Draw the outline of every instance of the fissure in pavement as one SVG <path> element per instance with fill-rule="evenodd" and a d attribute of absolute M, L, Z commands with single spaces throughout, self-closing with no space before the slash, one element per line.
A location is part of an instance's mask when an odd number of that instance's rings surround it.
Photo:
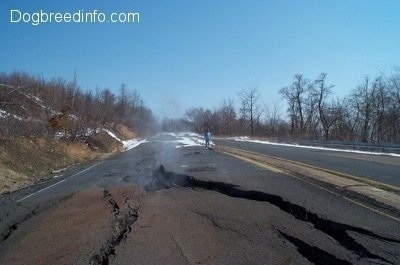
<path fill-rule="evenodd" d="M 371 252 L 364 246 L 349 235 L 348 232 L 353 232 L 375 239 L 393 243 L 400 244 L 400 240 L 387 237 L 381 236 L 371 231 L 361 228 L 337 222 L 323 218 L 301 206 L 285 200 L 280 196 L 252 190 L 247 191 L 239 188 L 239 186 L 222 182 L 206 181 L 197 179 L 191 176 L 167 172 L 161 164 L 159 169 L 154 175 L 154 180 L 145 188 L 148 190 L 167 188 L 177 186 L 197 188 L 214 191 L 231 197 L 257 201 L 267 202 L 275 206 L 299 220 L 313 224 L 314 228 L 328 235 L 336 240 L 341 245 L 345 248 L 363 258 L 378 260 L 390 264 L 395 264 L 384 258 Z M 281 233 L 286 239 L 296 245 L 300 254 L 301 254 L 310 261 L 316 264 L 326 264 L 325 262 L 317 263 L 322 252 L 312 248 L 308 248 L 294 237 Z M 343 261 L 339 259 L 336 261 L 340 262 Z"/>
<path fill-rule="evenodd" d="M 0 240 L 0 242 L 7 240 L 12 233 L 13 231 L 17 230 L 19 223 L 15 223 L 10 225 L 2 232 Z"/>
<path fill-rule="evenodd" d="M 305 257 L 311 262 L 315 264 L 334 265 L 351 265 L 352 263 L 348 261 L 340 259 L 329 253 L 317 247 L 312 246 L 297 238 L 278 230 L 279 234 L 287 240 L 297 247 L 297 249 L 301 255 Z"/>
<path fill-rule="evenodd" d="M 41 205 L 39 204 L 34 207 L 34 208 L 29 210 L 29 208 L 22 206 L 21 203 L 17 203 L 17 207 L 20 207 L 25 208 L 28 210 L 27 214 L 13 220 L 8 223 L 5 227 L 5 229 L 1 224 L 1 227 L 3 227 L 3 231 L 1 231 L 0 239 L 0 243 L 2 243 L 8 239 L 19 227 L 20 225 L 38 214 L 50 208 L 64 200 L 68 199 L 74 195 L 74 193 L 54 201 L 50 203 Z M 6 220 L 2 220 L 3 222 L 7 222 Z M 8 212 L 7 215 L 8 217 Z"/>
<path fill-rule="evenodd" d="M 127 200 L 123 202 L 127 204 L 129 210 L 125 213 L 121 213 L 119 206 L 112 196 L 107 190 L 103 190 L 103 196 L 108 202 L 111 206 L 112 212 L 114 216 L 114 220 L 112 221 L 114 234 L 101 248 L 97 254 L 93 255 L 90 261 L 90 265 L 108 265 L 110 256 L 115 256 L 115 248 L 120 244 L 123 239 L 125 239 L 132 229 L 132 225 L 137 221 L 138 217 L 138 210 L 130 206 Z"/>
<path fill-rule="evenodd" d="M 16 220 L 9 224 L 7 226 L 1 233 L 0 239 L 0 243 L 7 240 L 11 235 L 14 231 L 16 231 L 21 224 L 22 223 L 28 220 L 34 216 L 39 212 L 39 205 L 32 210 L 27 213 L 29 214 L 27 214 L 19 220 Z"/>

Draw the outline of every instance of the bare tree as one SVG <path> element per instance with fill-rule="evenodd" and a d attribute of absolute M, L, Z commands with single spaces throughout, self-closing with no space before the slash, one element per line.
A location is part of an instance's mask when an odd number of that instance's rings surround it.
<path fill-rule="evenodd" d="M 350 97 L 351 98 L 353 110 L 352 111 L 357 113 L 357 123 L 354 123 L 356 127 L 354 127 L 358 130 L 360 137 L 361 142 L 368 142 L 370 138 L 373 112 L 373 100 L 375 96 L 375 87 L 371 85 L 370 78 L 366 77 L 361 85 L 353 91 Z"/>
<path fill-rule="evenodd" d="M 372 119 L 372 132 L 371 139 L 372 141 L 381 142 L 385 141 L 387 133 L 386 129 L 387 125 L 386 125 L 388 114 L 387 110 L 390 103 L 389 94 L 387 90 L 387 87 L 381 75 L 374 80 L 373 84 L 375 92 L 375 96 L 373 101 L 374 103 L 373 110 L 374 108 L 374 116 Z"/>
<path fill-rule="evenodd" d="M 266 115 L 266 126 L 269 131 L 271 136 L 276 136 L 278 132 L 279 124 L 281 119 L 280 117 L 281 115 L 279 111 L 278 103 L 274 103 L 272 107 L 263 103 Z"/>
<path fill-rule="evenodd" d="M 389 141 L 394 142 L 400 142 L 400 71 L 399 71 L 387 78 L 387 82 L 389 97 L 391 99 L 388 108 L 389 115 L 388 120 L 388 127 Z"/>
<path fill-rule="evenodd" d="M 234 106 L 233 100 L 229 99 L 227 100 L 223 100 L 220 107 L 219 108 L 218 112 L 220 117 L 221 123 L 219 127 L 220 134 L 225 135 L 232 135 L 234 131 L 236 120 L 236 114 Z"/>
<path fill-rule="evenodd" d="M 259 92 L 258 92 L 257 88 L 253 87 L 245 90 L 241 90 L 239 93 L 240 103 L 240 113 L 243 124 L 245 127 L 244 129 L 250 128 L 251 136 L 254 136 L 255 128 L 256 124 L 260 123 L 261 110 L 259 102 L 260 98 Z"/>
<path fill-rule="evenodd" d="M 301 74 L 297 74 L 294 76 L 294 80 L 291 86 L 282 88 L 279 92 L 282 96 L 282 97 L 286 99 L 289 106 L 288 110 L 291 122 L 291 133 L 293 134 L 298 131 L 303 134 L 305 126 L 303 109 L 304 107 L 304 99 L 306 91 L 307 86 L 309 82 Z"/>
<path fill-rule="evenodd" d="M 329 140 L 331 126 L 333 125 L 337 117 L 336 107 L 332 103 L 331 106 L 327 106 L 326 99 L 331 92 L 333 85 L 327 86 L 326 83 L 326 79 L 327 73 L 321 73 L 319 77 L 315 82 L 317 86 L 318 91 L 318 107 L 319 117 L 324 133 L 325 140 Z"/>
<path fill-rule="evenodd" d="M 212 116 L 212 112 L 208 109 L 204 109 L 200 107 L 201 108 L 191 108 L 186 111 L 184 115 L 187 121 L 192 124 L 193 128 L 195 132 L 202 133 L 205 129 L 209 128 L 213 131 L 215 131 L 215 125 L 213 122 Z"/>

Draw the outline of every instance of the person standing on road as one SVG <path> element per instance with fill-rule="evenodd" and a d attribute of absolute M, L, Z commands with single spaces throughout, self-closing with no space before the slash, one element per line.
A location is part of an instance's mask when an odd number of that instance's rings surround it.
<path fill-rule="evenodd" d="M 211 133 L 209 129 L 208 128 L 205 132 L 204 136 L 205 140 L 205 147 L 208 148 L 210 147 Z"/>

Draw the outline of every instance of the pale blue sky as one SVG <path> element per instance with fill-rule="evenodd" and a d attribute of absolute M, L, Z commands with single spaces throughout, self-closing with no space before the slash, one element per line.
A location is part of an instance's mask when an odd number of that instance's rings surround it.
<path fill-rule="evenodd" d="M 18 1 L 0 1 L 0 72 L 19 70 L 48 78 L 55 77 L 71 78 L 76 68 L 81 89 L 91 89 L 107 87 L 117 90 L 123 82 L 131 89 L 137 89 L 147 105 L 159 116 L 178 116 L 191 106 L 217 107 L 224 98 L 237 99 L 238 90 L 256 86 L 261 93 L 263 100 L 269 104 L 281 100 L 278 94 L 279 89 L 291 84 L 294 74 L 299 73 L 314 80 L 322 71 L 328 73 L 328 83 L 335 85 L 334 92 L 339 96 L 346 95 L 361 82 L 365 75 L 374 76 L 382 71 L 389 75 L 400 63 L 400 0 L 335 0 L 331 1 L 317 0 L 312 1 L 224 0 L 71 0 L 43 1 L 20 0 Z M 140 12 L 140 23 L 135 24 L 91 23 L 50 23 L 34 26 L 28 23 L 10 23 L 10 9 L 33 13 L 41 9 L 47 12 L 75 12 L 79 10 L 90 12 L 97 10 L 108 15 L 114 12 Z"/>

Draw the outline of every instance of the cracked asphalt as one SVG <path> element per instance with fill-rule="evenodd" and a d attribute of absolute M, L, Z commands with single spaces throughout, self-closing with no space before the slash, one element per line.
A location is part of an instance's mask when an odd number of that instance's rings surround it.
<path fill-rule="evenodd" d="M 0 197 L 0 227 L 2 235 L 0 245 L 0 264 L 195 264 L 400 264 L 400 226 L 399 222 L 348 200 L 338 194 L 288 175 L 262 168 L 233 157 L 199 146 L 177 148 L 171 136 L 152 139 L 133 150 L 115 156 L 101 162 L 70 170 L 61 178 Z"/>

